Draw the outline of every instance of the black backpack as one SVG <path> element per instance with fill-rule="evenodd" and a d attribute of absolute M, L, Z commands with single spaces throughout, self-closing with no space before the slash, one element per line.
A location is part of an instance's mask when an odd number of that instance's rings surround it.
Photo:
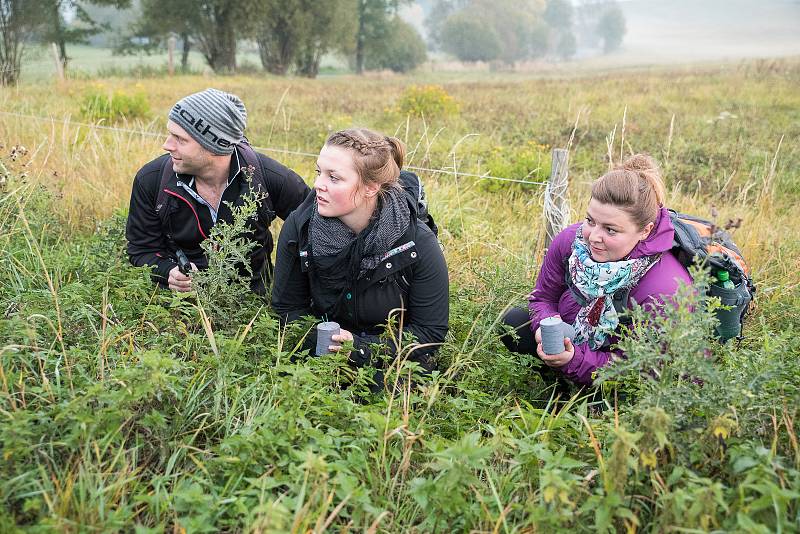
<path fill-rule="evenodd" d="M 428 209 L 428 205 L 423 184 L 417 175 L 411 171 L 401 170 L 399 180 L 402 187 L 406 193 L 416 205 L 417 209 L 416 215 L 419 220 L 426 224 L 431 231 L 438 237 L 438 227 Z"/>

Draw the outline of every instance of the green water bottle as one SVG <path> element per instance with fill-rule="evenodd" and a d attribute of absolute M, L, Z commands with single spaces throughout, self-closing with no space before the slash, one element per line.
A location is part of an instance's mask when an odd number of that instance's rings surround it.
<path fill-rule="evenodd" d="M 717 281 L 713 284 L 719 289 L 715 291 L 712 288 L 712 295 L 717 295 L 720 299 L 722 304 L 731 307 L 728 310 L 718 309 L 716 313 L 719 323 L 717 327 L 717 333 L 721 341 L 723 342 L 736 337 L 740 334 L 741 330 L 739 311 L 736 306 L 738 297 L 736 290 L 736 286 L 730 278 L 730 273 L 725 270 L 721 269 L 716 272 Z"/>
<path fill-rule="evenodd" d="M 720 286 L 726 289 L 735 289 L 735 284 L 730 279 L 730 275 L 728 271 L 724 270 L 718 270 L 716 274 L 718 282 Z"/>

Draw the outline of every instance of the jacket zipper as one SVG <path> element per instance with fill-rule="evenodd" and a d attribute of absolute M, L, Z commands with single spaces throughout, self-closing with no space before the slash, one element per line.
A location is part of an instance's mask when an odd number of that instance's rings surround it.
<path fill-rule="evenodd" d="M 198 215 L 195 209 L 187 199 L 176 193 L 167 189 L 164 189 L 164 192 L 181 200 L 187 204 L 190 208 L 194 214 L 197 224 L 198 229 L 203 238 L 207 240 L 207 236 L 204 232 L 201 226 Z"/>

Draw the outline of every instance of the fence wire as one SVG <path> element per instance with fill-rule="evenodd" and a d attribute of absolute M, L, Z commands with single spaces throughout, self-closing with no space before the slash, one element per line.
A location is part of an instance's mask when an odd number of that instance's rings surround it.
<path fill-rule="evenodd" d="M 156 138 L 164 138 L 164 134 L 142 130 L 132 129 L 73 121 L 68 118 L 60 119 L 53 117 L 46 117 L 7 111 L 0 111 L 0 115 L 72 125 L 102 130 Z M 548 182 L 493 176 L 486 173 L 482 174 L 462 172 L 446 168 L 437 169 L 418 166 L 406 165 L 405 169 L 421 172 L 450 175 L 457 177 L 469 177 L 481 180 L 488 180 L 535 185 L 547 185 Z M 260 151 L 316 158 L 319 154 L 273 147 L 254 146 L 253 148 Z"/>

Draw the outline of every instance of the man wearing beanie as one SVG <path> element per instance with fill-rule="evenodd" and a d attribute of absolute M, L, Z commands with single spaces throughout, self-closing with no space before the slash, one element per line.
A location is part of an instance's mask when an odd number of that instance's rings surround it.
<path fill-rule="evenodd" d="M 169 112 L 167 126 L 168 134 L 162 148 L 168 153 L 148 163 L 140 169 L 134 180 L 126 229 L 130 262 L 136 266 L 152 266 L 153 280 L 162 286 L 178 291 L 191 291 L 191 276 L 180 271 L 178 255 L 181 250 L 194 268 L 203 269 L 209 264 L 200 246 L 217 222 L 233 223 L 233 216 L 229 205 L 240 206 L 245 196 L 254 189 L 266 194 L 260 205 L 257 218 L 250 222 L 252 233 L 249 237 L 259 243 L 249 259 L 253 275 L 250 288 L 263 295 L 271 277 L 272 267 L 270 258 L 274 243 L 269 226 L 276 216 L 285 219 L 303 200 L 310 190 L 296 173 L 274 160 L 253 150 L 244 138 L 247 116 L 244 104 L 234 95 L 215 89 L 207 89 L 180 99 Z"/>

